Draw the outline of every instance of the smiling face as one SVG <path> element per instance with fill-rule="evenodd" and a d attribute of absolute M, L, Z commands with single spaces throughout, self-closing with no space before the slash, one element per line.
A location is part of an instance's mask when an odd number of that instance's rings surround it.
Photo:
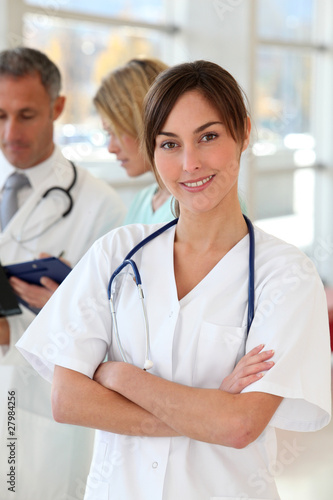
<path fill-rule="evenodd" d="M 182 95 L 176 102 L 156 139 L 154 159 L 159 175 L 167 188 L 179 202 L 181 211 L 186 210 L 196 213 L 223 210 L 227 207 L 232 209 L 239 205 L 237 189 L 240 156 L 242 151 L 247 147 L 249 140 L 250 126 L 248 121 L 248 131 L 243 145 L 236 142 L 227 130 L 217 110 L 199 91 L 193 90 Z"/>
<path fill-rule="evenodd" d="M 64 97 L 58 96 L 52 103 L 48 93 L 42 84 L 38 73 L 22 77 L 0 76 L 0 147 L 4 155 L 11 164 L 17 168 L 24 169 L 32 167 L 47 159 L 52 153 L 54 147 L 53 138 L 53 122 L 62 112 L 64 105 Z"/>

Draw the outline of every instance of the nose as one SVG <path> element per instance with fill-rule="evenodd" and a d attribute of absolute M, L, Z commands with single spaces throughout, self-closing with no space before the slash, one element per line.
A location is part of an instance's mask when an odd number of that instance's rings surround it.
<path fill-rule="evenodd" d="M 201 164 L 199 153 L 195 147 L 196 146 L 190 146 L 186 148 L 184 148 L 183 163 L 183 170 L 189 173 L 191 173 L 200 168 Z"/>
<path fill-rule="evenodd" d="M 18 127 L 16 121 L 12 118 L 7 117 L 4 127 L 3 132 L 3 138 L 5 142 L 9 142 L 17 140 L 19 137 L 19 132 Z"/>
<path fill-rule="evenodd" d="M 112 154 L 117 154 L 119 153 L 121 149 L 119 140 L 118 139 L 115 134 L 110 134 L 108 146 L 108 151 Z"/>

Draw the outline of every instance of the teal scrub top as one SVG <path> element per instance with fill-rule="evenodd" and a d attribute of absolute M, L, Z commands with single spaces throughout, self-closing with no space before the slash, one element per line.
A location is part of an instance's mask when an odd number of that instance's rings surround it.
<path fill-rule="evenodd" d="M 152 224 L 152 223 L 167 222 L 174 219 L 176 217 L 172 214 L 171 205 L 172 196 L 154 212 L 152 208 L 152 200 L 158 186 L 157 183 L 150 185 L 137 193 L 130 207 L 124 222 L 124 225 L 135 223 Z"/>

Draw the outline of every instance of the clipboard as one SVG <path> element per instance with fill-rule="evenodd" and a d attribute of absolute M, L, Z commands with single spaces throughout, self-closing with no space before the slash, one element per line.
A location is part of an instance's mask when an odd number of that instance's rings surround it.
<path fill-rule="evenodd" d="M 3 268 L 8 278 L 14 276 L 31 284 L 40 285 L 40 279 L 43 277 L 47 277 L 60 284 L 67 276 L 71 270 L 69 266 L 59 259 L 55 257 L 49 257 L 47 258 L 40 259 L 4 266 Z M 33 308 L 19 297 L 16 296 L 18 302 L 22 304 L 36 314 L 38 313 L 40 309 Z"/>
<path fill-rule="evenodd" d="M 7 316 L 17 315 L 22 313 L 22 312 L 19 306 L 18 301 L 8 281 L 7 275 L 6 275 L 5 271 L 0 264 L 0 317 Z"/>

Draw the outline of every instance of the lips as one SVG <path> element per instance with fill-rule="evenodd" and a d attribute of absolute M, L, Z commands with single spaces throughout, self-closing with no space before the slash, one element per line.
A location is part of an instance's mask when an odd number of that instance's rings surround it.
<path fill-rule="evenodd" d="M 13 151 L 19 151 L 27 148 L 28 146 L 27 144 L 23 143 L 4 143 L 4 147 L 8 150 Z"/>
<path fill-rule="evenodd" d="M 208 182 L 213 178 L 213 175 L 211 175 L 203 179 L 197 181 L 191 182 L 184 182 L 183 184 L 187 187 L 191 188 L 200 187 L 204 185 Z"/>
<path fill-rule="evenodd" d="M 128 161 L 127 159 L 122 159 L 117 157 L 117 161 L 121 163 L 122 164 L 120 165 L 124 167 L 125 165 Z"/>

